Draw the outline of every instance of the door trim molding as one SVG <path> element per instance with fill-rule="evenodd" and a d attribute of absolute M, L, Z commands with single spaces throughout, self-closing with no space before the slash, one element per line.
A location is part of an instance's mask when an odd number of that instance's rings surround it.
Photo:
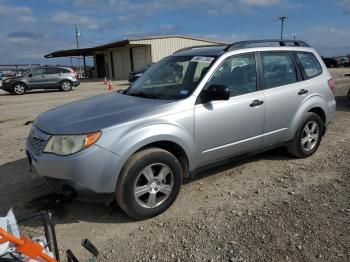
<path fill-rule="evenodd" d="M 276 130 L 266 133 L 257 136 L 251 137 L 246 139 L 231 143 L 227 144 L 217 147 L 206 150 L 201 152 L 203 154 L 217 150 L 228 147 L 242 143 L 259 138 L 262 138 L 269 135 L 286 130 L 288 129 L 286 128 L 282 128 L 277 130 Z"/>

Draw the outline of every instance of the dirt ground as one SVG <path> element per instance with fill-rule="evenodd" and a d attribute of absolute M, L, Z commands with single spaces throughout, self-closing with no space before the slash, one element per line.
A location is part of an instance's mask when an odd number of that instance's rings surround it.
<path fill-rule="evenodd" d="M 56 92 L 35 92 L 22 96 L 11 96 L 0 90 L 0 216 L 5 215 L 8 209 L 13 207 L 19 218 L 43 209 L 52 210 L 58 238 L 61 256 L 68 247 L 73 250 L 79 258 L 86 261 L 90 255 L 79 246 L 82 238 L 89 238 L 101 250 L 100 261 L 279 261 L 350 261 L 350 107 L 346 100 L 346 93 L 350 86 L 350 77 L 343 77 L 343 73 L 349 73 L 349 69 L 335 69 L 331 71 L 336 80 L 337 117 L 329 127 L 319 149 L 312 157 L 301 160 L 292 158 L 282 149 L 273 150 L 254 157 L 204 172 L 193 181 L 185 183 L 177 201 L 167 212 L 155 218 L 142 221 L 135 221 L 126 216 L 117 206 L 107 207 L 102 204 L 63 200 L 50 192 L 35 174 L 30 173 L 24 150 L 25 139 L 30 129 L 26 122 L 34 119 L 38 114 L 58 105 L 94 95 L 108 92 L 103 84 L 99 82 L 84 83 L 73 91 L 68 93 Z M 37 229 L 37 224 L 28 222 L 24 225 L 34 230 Z M 125 83 L 114 82 L 114 86 L 125 87 Z"/>

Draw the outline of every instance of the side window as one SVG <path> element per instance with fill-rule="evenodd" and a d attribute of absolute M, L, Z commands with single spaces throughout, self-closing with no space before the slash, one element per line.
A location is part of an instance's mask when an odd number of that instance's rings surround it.
<path fill-rule="evenodd" d="M 302 67 L 301 70 L 303 74 L 304 79 L 309 79 L 316 76 L 320 75 L 322 72 L 322 68 L 319 62 L 313 53 L 305 52 L 297 52 L 297 56 L 300 62 Z"/>
<path fill-rule="evenodd" d="M 30 72 L 33 76 L 38 75 L 46 74 L 45 73 L 45 69 L 43 68 L 37 68 L 35 69 L 34 69 Z"/>
<path fill-rule="evenodd" d="M 247 54 L 233 57 L 228 59 L 222 64 L 209 81 L 209 84 L 218 84 L 227 86 L 230 90 L 231 97 L 248 93 L 253 92 L 257 90 L 257 82 L 256 63 L 254 54 Z"/>
<path fill-rule="evenodd" d="M 267 53 L 261 53 L 261 56 L 263 68 L 263 76 L 265 87 L 265 89 L 291 84 L 297 82 L 297 76 L 296 69 L 291 57 L 290 57 L 289 53 L 277 53 L 269 52 Z"/>
<path fill-rule="evenodd" d="M 54 68 L 47 68 L 46 70 L 46 74 L 59 74 L 60 73 L 58 69 Z"/>

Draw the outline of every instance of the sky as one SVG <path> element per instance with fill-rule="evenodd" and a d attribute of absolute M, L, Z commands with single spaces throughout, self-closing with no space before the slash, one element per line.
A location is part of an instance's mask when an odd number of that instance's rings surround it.
<path fill-rule="evenodd" d="M 284 38 L 292 39 L 295 35 L 297 39 L 304 40 L 317 49 L 323 56 L 335 56 L 350 53 L 350 0 L 198 0 L 0 0 L 0 64 L 25 63 L 62 64 L 63 59 L 44 59 L 44 55 L 58 50 L 75 48 L 75 24 L 80 29 L 80 47 L 90 47 L 123 39 L 143 36 L 166 35 L 182 35 L 206 38 L 226 42 L 232 42 L 249 39 L 280 38 L 280 22 L 277 18 L 281 16 L 287 16 L 285 23 Z"/>

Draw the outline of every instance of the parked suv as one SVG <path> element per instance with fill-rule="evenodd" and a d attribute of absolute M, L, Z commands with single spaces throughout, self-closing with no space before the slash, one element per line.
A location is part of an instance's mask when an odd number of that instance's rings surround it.
<path fill-rule="evenodd" d="M 20 95 L 24 94 L 27 90 L 38 89 L 59 89 L 63 91 L 70 91 L 73 86 L 78 86 L 80 83 L 76 76 L 76 72 L 72 69 L 67 67 L 62 67 L 44 66 L 34 68 L 27 71 L 20 76 L 8 78 L 2 81 L 2 89 L 8 92 L 15 94 Z"/>
<path fill-rule="evenodd" d="M 36 120 L 28 137 L 26 147 L 28 158 L 34 169 L 58 192 L 83 199 L 89 198 L 94 192 L 115 200 L 126 213 L 138 219 L 154 216 L 166 210 L 175 200 L 179 192 L 184 178 L 192 178 L 197 172 L 232 159 L 239 155 L 263 151 L 274 147 L 285 146 L 294 157 L 303 158 L 311 156 L 318 148 L 326 128 L 335 115 L 336 105 L 333 92 L 334 82 L 321 58 L 314 49 L 300 41 L 270 41 L 241 42 L 226 46 L 196 47 L 181 50 L 155 64 L 125 91 L 101 95 L 65 105 L 41 114 Z M 181 77 L 170 82 L 167 76 L 162 82 L 160 76 L 179 74 L 178 69 L 182 68 Z"/>

